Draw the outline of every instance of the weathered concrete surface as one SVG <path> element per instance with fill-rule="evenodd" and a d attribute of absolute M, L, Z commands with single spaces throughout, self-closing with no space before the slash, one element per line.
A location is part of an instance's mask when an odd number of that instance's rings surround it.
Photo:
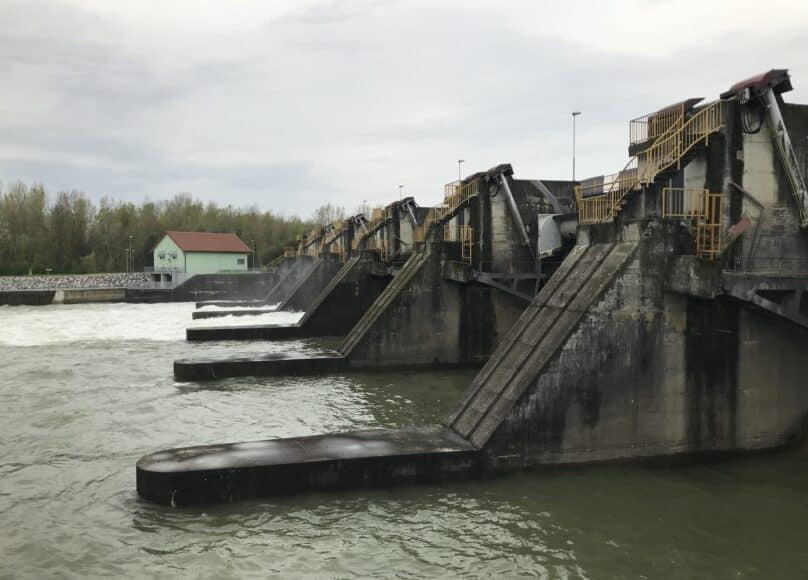
<path fill-rule="evenodd" d="M 630 194 L 615 221 L 579 229 L 579 245 L 564 261 L 549 282 L 516 323 L 475 380 L 459 409 L 447 419 L 446 427 L 458 434 L 475 467 L 455 472 L 465 477 L 537 466 L 646 459 L 652 457 L 741 452 L 775 448 L 805 437 L 808 426 L 808 391 L 805 380 L 808 328 L 762 307 L 752 299 L 795 289 L 782 283 L 808 275 L 808 235 L 796 224 L 794 203 L 769 139 L 757 132 L 742 133 L 737 103 L 726 103 L 726 127 L 710 137 L 709 143 L 690 151 L 680 171 L 673 167 L 656 183 Z M 731 248 L 722 265 L 731 275 L 687 258 L 696 249 L 689 232 L 694 225 L 660 220 L 661 194 L 663 186 L 688 187 L 725 192 L 724 225 L 750 218 L 754 226 Z M 409 287 L 413 305 L 446 280 L 431 275 L 429 284 L 406 283 L 365 317 L 376 321 Z M 808 141 L 808 107 L 788 112 L 800 120 L 788 129 L 795 144 Z M 407 274 L 411 281 L 435 265 L 426 253 Z M 334 486 L 357 486 L 362 481 L 333 468 Z M 748 198 L 727 190 L 729 182 L 739 183 L 756 197 L 754 216 Z M 728 281 L 737 286 L 738 276 L 750 285 L 734 297 L 722 295 Z M 352 353 L 372 330 L 372 323 L 353 338 L 346 352 Z M 306 486 L 311 472 L 303 468 L 286 474 Z M 802 302 L 804 293 L 780 298 Z M 372 436 L 384 442 L 385 432 Z"/>
<path fill-rule="evenodd" d="M 702 299 L 711 299 L 715 298 L 720 288 L 721 267 L 720 263 L 700 259 L 694 255 L 678 256 L 673 262 L 665 281 L 665 290 Z"/>
<path fill-rule="evenodd" d="M 405 256 L 409 256 L 390 283 L 348 333 L 339 348 L 350 368 L 443 368 L 482 365 L 527 305 L 539 281 L 556 268 L 561 256 L 537 263 L 532 241 L 523 239 L 521 224 L 534 229 L 540 212 L 553 212 L 554 204 L 533 181 L 512 179 L 512 167 L 504 164 L 464 180 L 465 199 L 448 213 L 436 213 L 429 232 L 416 243 L 412 219 L 398 201 L 385 209 L 379 229 L 372 232 L 372 247 L 389 249 L 379 253 L 388 263 L 399 264 Z M 295 330 L 275 330 L 252 328 L 241 332 L 252 338 L 301 336 Z M 472 241 L 464 256 L 458 236 L 461 226 L 471 228 Z M 500 191 L 503 175 L 507 178 L 516 206 L 515 211 L 506 200 L 504 190 Z M 512 287 L 495 281 L 496 274 L 514 280 Z M 428 209 L 416 208 L 416 221 L 425 219 Z M 195 331 L 194 336 L 217 336 L 205 330 Z M 234 337 L 237 332 L 228 328 L 220 336 Z M 271 365 L 261 365 L 264 373 L 275 374 Z M 545 265 L 547 269 L 543 275 L 536 270 Z M 339 305 L 335 304 L 334 312 L 339 314 Z"/>
<path fill-rule="evenodd" d="M 327 353 L 316 357 L 294 356 L 273 353 L 261 357 L 243 358 L 236 357 L 225 359 L 179 359 L 174 362 L 174 378 L 179 381 L 203 381 L 234 377 L 285 375 L 307 375 L 332 373 L 344 371 L 347 367 L 346 358 L 340 352 Z"/>
<path fill-rule="evenodd" d="M 145 499 L 165 505 L 182 506 L 236 501 L 253 498 L 345 489 L 388 487 L 414 483 L 440 483 L 475 477 L 479 474 L 478 453 L 469 443 L 443 427 L 431 427 L 351 432 L 307 437 L 185 448 L 158 452 L 141 458 L 137 464 L 137 493 Z"/>
<path fill-rule="evenodd" d="M 58 304 L 73 304 L 92 303 L 115 302 L 121 302 L 125 300 L 127 291 L 123 288 L 100 288 L 98 289 L 72 289 L 56 290 L 54 294 L 53 303 Z"/>
<path fill-rule="evenodd" d="M 481 365 L 496 347 L 500 338 L 515 321 L 528 302 L 493 289 L 475 284 L 462 284 L 443 278 L 443 268 L 446 258 L 439 246 L 415 257 L 412 270 L 403 269 L 391 285 L 392 291 L 387 294 L 376 309 L 368 312 L 341 345 L 340 350 L 348 356 L 350 368 L 398 366 L 423 366 L 427 367 Z"/>
<path fill-rule="evenodd" d="M 752 450 L 775 447 L 802 436 L 808 409 L 808 391 L 804 386 L 804 345 L 808 343 L 808 330 L 723 299 L 705 300 L 664 292 L 673 261 L 667 258 L 676 242 L 672 231 L 652 223 L 644 225 L 638 252 L 593 302 L 589 291 L 588 305 L 575 306 L 575 297 L 567 308 L 580 319 L 566 339 L 539 341 L 537 348 L 520 338 L 509 348 L 526 352 L 512 360 L 525 360 L 521 371 L 510 362 L 506 368 L 523 376 L 518 388 L 510 388 L 504 379 L 493 376 L 469 394 L 471 399 L 449 423 L 484 451 L 486 471 L 565 463 L 584 463 L 688 453 Z M 564 332 L 566 324 L 559 318 L 548 334 Z M 481 395 L 491 401 L 480 410 L 477 400 Z M 554 294 L 555 300 L 566 294 L 563 285 Z"/>
<path fill-rule="evenodd" d="M 52 304 L 55 292 L 55 290 L 12 290 L 0 292 L 0 305 L 8 305 L 12 306 L 27 305 L 35 305 L 35 306 Z"/>
<path fill-rule="evenodd" d="M 72 304 L 118 302 L 126 301 L 127 295 L 127 288 L 62 288 L 54 290 L 29 290 L 0 292 L 0 305 L 37 305 L 60 304 Z"/>
<path fill-rule="evenodd" d="M 249 306 L 264 306 L 278 303 L 288 294 L 288 287 L 278 285 L 290 274 L 296 275 L 292 272 L 304 264 L 312 264 L 312 259 L 307 256 L 303 257 L 293 256 L 295 257 L 284 258 L 267 270 L 268 279 L 265 286 L 258 295 L 249 294 L 250 296 L 242 299 L 218 300 L 203 300 L 196 303 L 196 308 L 202 308 L 206 306 L 217 306 L 221 308 L 231 307 L 235 308 Z"/>
<path fill-rule="evenodd" d="M 390 282 L 391 278 L 369 252 L 364 252 L 355 256 L 348 261 L 309 307 L 302 319 L 295 325 L 261 325 L 197 328 L 189 328 L 186 332 L 187 339 L 193 341 L 226 340 L 284 340 L 320 336 L 342 336 L 348 333 Z"/>
<path fill-rule="evenodd" d="M 475 379 L 458 411 L 446 422 L 449 426 L 481 448 L 514 404 L 524 393 L 536 376 L 540 376 L 548 362 L 563 345 L 584 314 L 615 277 L 637 247 L 634 243 L 620 244 L 600 244 L 576 247 L 557 273 L 539 294 L 514 327 L 506 342 L 508 346 L 498 350 Z"/>
<path fill-rule="evenodd" d="M 270 281 L 263 287 L 259 293 L 253 293 L 241 299 L 197 301 L 197 309 L 208 305 L 223 307 L 243 307 L 273 305 L 280 303 L 287 298 L 290 294 L 312 270 L 316 265 L 316 260 L 309 256 L 297 256 L 293 258 L 286 258 L 276 267 L 272 269 Z M 214 315 L 207 315 L 206 317 L 230 315 L 235 312 L 243 312 L 238 310 L 220 310 Z M 199 276 L 189 279 L 189 283 Z"/>
<path fill-rule="evenodd" d="M 308 276 L 304 278 L 301 282 L 279 305 L 279 310 L 305 312 L 317 300 L 321 293 L 325 290 L 342 268 L 343 264 L 335 254 L 325 254 L 319 260 L 316 266 Z"/>
<path fill-rule="evenodd" d="M 524 300 L 492 288 L 474 284 L 462 284 L 444 279 L 442 275 L 444 256 L 440 245 L 413 255 L 348 333 L 338 350 L 342 357 L 340 364 L 353 369 L 380 368 L 451 368 L 482 365 L 527 304 Z M 300 372 L 293 363 L 262 358 L 255 360 L 188 360 L 175 362 L 175 377 L 179 380 L 203 380 L 228 376 L 269 376 Z M 312 363 L 305 373 L 332 372 L 334 361 L 327 357 L 322 365 L 317 357 L 308 359 Z M 259 338 L 275 332 L 264 329 L 251 329 Z M 188 330 L 188 337 L 205 336 L 205 330 Z M 232 331 L 227 330 L 217 335 L 222 339 Z M 333 301 L 332 308 L 339 308 L 339 301 Z M 296 331 L 280 330 L 280 334 Z"/>
<path fill-rule="evenodd" d="M 250 272 L 234 274 L 202 274 L 193 276 L 174 288 L 144 287 L 134 287 L 126 288 L 125 302 L 142 303 L 149 303 L 189 301 L 196 301 L 201 297 L 241 297 L 251 303 L 265 294 L 270 287 L 275 283 L 276 277 L 273 272 Z"/>

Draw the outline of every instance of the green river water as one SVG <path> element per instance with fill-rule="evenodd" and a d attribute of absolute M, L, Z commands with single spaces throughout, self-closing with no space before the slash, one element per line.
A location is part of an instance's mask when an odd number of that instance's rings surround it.
<path fill-rule="evenodd" d="M 145 453 L 169 447 L 315 434 L 338 430 L 411 425 L 437 421 L 460 399 L 474 372 L 382 373 L 310 378 L 228 380 L 209 384 L 174 383 L 171 361 L 185 356 L 240 355 L 281 349 L 308 352 L 318 347 L 303 342 L 187 344 L 183 330 L 190 322 L 191 304 L 115 305 L 0 307 L 0 431 L 0 578 L 100 577 L 145 578 L 187 577 L 192 578 L 501 578 L 618 579 L 719 578 L 808 579 L 808 449 L 715 463 L 669 468 L 610 466 L 533 473 L 456 485 L 314 495 L 187 510 L 156 506 L 140 500 L 135 493 L 135 462 Z M 263 319 L 281 323 L 295 319 L 287 314 L 275 314 Z"/>

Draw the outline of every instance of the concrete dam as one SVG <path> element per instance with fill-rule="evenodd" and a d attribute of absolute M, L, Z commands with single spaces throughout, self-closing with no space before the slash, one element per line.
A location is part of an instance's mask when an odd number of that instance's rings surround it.
<path fill-rule="evenodd" d="M 804 438 L 808 415 L 807 351 L 808 345 L 808 191 L 804 178 L 808 157 L 808 106 L 784 101 L 792 83 L 787 70 L 775 69 L 735 84 L 715 99 L 688 98 L 630 122 L 629 162 L 618 172 L 573 183 L 515 179 L 508 165 L 470 176 L 447 189 L 444 205 L 412 218 L 410 253 L 400 266 L 376 242 L 357 248 L 358 255 L 390 273 L 390 279 L 330 356 L 307 360 L 288 357 L 175 362 L 175 376 L 181 380 L 208 380 L 218 377 L 342 371 L 355 368 L 482 365 L 465 395 L 442 424 L 174 449 L 143 456 L 137 463 L 137 491 L 144 499 L 167 505 L 192 505 L 316 491 L 455 481 L 548 466 L 748 452 L 778 448 Z"/>

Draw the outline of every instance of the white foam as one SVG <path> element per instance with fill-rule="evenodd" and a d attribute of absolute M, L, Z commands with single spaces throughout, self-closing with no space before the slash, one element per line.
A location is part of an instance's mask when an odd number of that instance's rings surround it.
<path fill-rule="evenodd" d="M 96 342 L 123 342 L 135 340 L 158 341 L 185 341 L 185 331 L 195 307 L 193 303 L 132 304 L 122 303 L 0 307 L 0 344 L 12 346 L 32 346 L 65 343 Z M 252 316 L 230 316 L 192 321 L 191 327 L 228 326 L 241 326 L 259 324 L 294 324 L 303 316 L 303 312 L 289 312 L 281 311 Z"/>
<path fill-rule="evenodd" d="M 191 328 L 229 326 L 275 325 L 289 325 L 297 323 L 304 314 L 303 312 L 297 312 L 278 311 L 257 315 L 227 316 L 195 320 L 187 327 Z"/>
<path fill-rule="evenodd" d="M 227 311 L 246 311 L 257 310 L 261 311 L 266 310 L 274 310 L 281 304 L 279 303 L 269 305 L 253 306 L 229 306 L 207 305 L 200 306 L 198 310 L 211 311 L 218 311 L 222 310 Z"/>
<path fill-rule="evenodd" d="M 0 307 L 0 344 L 15 346 L 31 346 L 63 343 L 143 340 L 158 341 L 176 341 L 185 340 L 185 327 L 194 309 L 194 303 L 129 304 L 125 303 L 94 304 Z"/>

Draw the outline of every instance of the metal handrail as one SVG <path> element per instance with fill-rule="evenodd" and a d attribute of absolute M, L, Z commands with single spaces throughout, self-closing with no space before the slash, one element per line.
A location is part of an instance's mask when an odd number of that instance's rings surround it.
<path fill-rule="evenodd" d="M 602 183 L 593 183 L 576 187 L 576 196 L 578 204 L 579 222 L 584 224 L 601 223 L 611 221 L 619 212 L 627 195 L 639 186 L 652 183 L 660 173 L 676 163 L 678 168 L 684 155 L 704 139 L 707 143 L 710 134 L 720 129 L 723 125 L 723 100 L 718 100 L 706 105 L 679 126 L 675 123 L 670 125 L 662 135 L 658 137 L 650 147 L 631 158 L 623 170 L 612 176 L 605 177 Z"/>
<path fill-rule="evenodd" d="M 662 219 L 683 219 L 691 221 L 695 227 L 696 251 L 698 256 L 713 260 L 720 255 L 722 247 L 723 203 L 723 192 L 714 193 L 706 189 L 696 188 L 663 188 L 662 195 Z"/>
<path fill-rule="evenodd" d="M 468 183 L 454 182 L 444 185 L 444 201 L 443 205 L 440 209 L 440 219 L 454 212 L 478 193 L 478 180 L 474 180 Z"/>
<path fill-rule="evenodd" d="M 644 116 L 630 121 L 629 138 L 632 145 L 661 137 L 670 131 L 682 125 L 685 117 L 685 105 L 682 103 L 677 106 L 653 113 Z"/>

